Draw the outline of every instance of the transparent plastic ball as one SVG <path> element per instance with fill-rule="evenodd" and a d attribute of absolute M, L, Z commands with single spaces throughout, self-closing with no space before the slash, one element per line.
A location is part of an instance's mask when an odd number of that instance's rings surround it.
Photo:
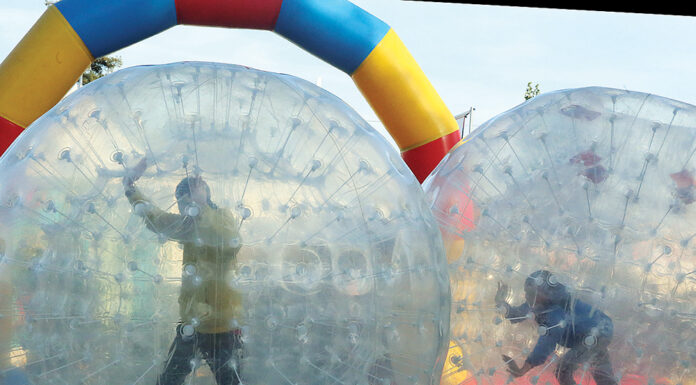
<path fill-rule="evenodd" d="M 96 81 L 70 95 L 25 131 L 0 160 L 0 223 L 5 247 L 0 264 L 3 294 L 2 373 L 20 369 L 35 384 L 141 384 L 168 383 L 229 384 L 239 382 L 250 384 L 430 384 L 439 381 L 449 323 L 449 283 L 441 236 L 419 185 L 393 147 L 341 100 L 310 83 L 287 75 L 269 73 L 240 66 L 206 63 L 178 63 L 166 65 L 128 68 Z"/>
<path fill-rule="evenodd" d="M 696 248 L 696 187 L 696 107 L 645 93 L 594 87 L 560 91 L 538 96 L 482 125 L 448 154 L 424 184 L 425 193 L 442 230 L 448 261 L 452 293 L 451 346 L 442 383 L 517 384 L 693 384 L 696 379 Z"/>

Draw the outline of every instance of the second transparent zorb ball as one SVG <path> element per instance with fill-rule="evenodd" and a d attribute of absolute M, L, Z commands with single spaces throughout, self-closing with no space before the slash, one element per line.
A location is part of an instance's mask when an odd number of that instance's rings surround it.
<path fill-rule="evenodd" d="M 449 283 L 440 233 L 417 182 L 392 147 L 346 104 L 313 84 L 287 75 L 274 74 L 239 66 L 205 63 L 183 63 L 125 69 L 76 91 L 25 131 L 1 160 L 0 217 L 4 230 L 4 252 L 0 265 L 5 320 L 13 320 L 2 332 L 3 373 L 20 373 L 36 384 L 288 384 L 433 384 L 439 380 L 449 323 Z"/>
<path fill-rule="evenodd" d="M 519 384 L 693 384 L 696 379 L 696 205 L 696 107 L 650 94 L 603 88 L 581 88 L 540 95 L 484 124 L 452 150 L 423 185 L 444 237 L 452 288 L 451 347 L 443 383 Z"/>

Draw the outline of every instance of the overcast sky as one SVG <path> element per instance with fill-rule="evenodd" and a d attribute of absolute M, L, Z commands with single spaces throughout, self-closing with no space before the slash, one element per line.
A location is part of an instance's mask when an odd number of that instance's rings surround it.
<path fill-rule="evenodd" d="M 696 104 L 696 50 L 692 41 L 696 33 L 696 21 L 694 17 L 544 9 L 392 0 L 352 0 L 358 5 L 393 27 L 455 116 L 474 106 L 473 128 L 522 102 L 527 82 L 539 83 L 542 92 L 588 86 L 603 86 L 646 92 Z M 384 132 L 375 115 L 348 76 L 272 32 L 181 26 L 176 27 L 115 53 L 123 59 L 124 67 L 185 61 L 210 61 L 240 64 L 264 70 L 291 74 L 317 83 L 347 102 L 378 130 Z M 7 55 L 45 9 L 43 0 L 0 0 L 0 59 Z"/>

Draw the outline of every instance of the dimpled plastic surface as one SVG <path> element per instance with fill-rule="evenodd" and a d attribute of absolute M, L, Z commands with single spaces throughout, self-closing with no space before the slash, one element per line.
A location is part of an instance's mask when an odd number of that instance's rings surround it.
<path fill-rule="evenodd" d="M 568 349 L 558 345 L 545 362 L 516 380 L 509 376 L 501 355 L 506 354 L 521 367 L 541 335 L 548 335 L 550 328 L 539 328 L 533 318 L 513 325 L 507 318 L 503 306 L 497 307 L 495 299 L 499 282 L 511 289 L 503 299 L 512 307 L 525 302 L 524 283 L 529 274 L 542 269 L 550 270 L 555 281 L 566 285 L 574 304 L 582 301 L 613 320 L 613 338 L 607 349 L 614 372 L 590 360 L 578 362 L 574 382 L 591 383 L 597 366 L 624 384 L 694 384 L 696 379 L 696 248 L 696 213 L 694 179 L 696 168 L 696 107 L 649 94 L 602 88 L 581 88 L 540 95 L 484 124 L 449 154 L 423 185 L 442 230 L 449 266 L 452 292 L 451 349 L 442 383 L 517 384 L 557 384 L 554 373 Z M 581 345 L 587 347 L 596 346 L 596 329 L 591 329 Z M 575 328 L 573 313 L 553 327 Z"/>
<path fill-rule="evenodd" d="M 425 203 L 421 188 L 390 144 L 338 98 L 304 80 L 238 66 L 206 63 L 180 63 L 125 69 L 76 91 L 25 131 L 0 161 L 0 218 L 5 246 L 0 265 L 2 284 L 2 376 L 21 372 L 35 384 L 154 384 L 162 373 L 189 373 L 186 384 L 215 384 L 210 364 L 248 384 L 437 384 L 446 350 L 450 303 L 447 267 L 436 221 Z M 178 203 L 174 195 L 177 184 L 186 176 L 199 177 L 210 187 L 210 203 L 196 204 L 191 195 Z M 124 175 L 137 175 L 138 164 L 146 165 L 131 204 L 125 194 Z"/>

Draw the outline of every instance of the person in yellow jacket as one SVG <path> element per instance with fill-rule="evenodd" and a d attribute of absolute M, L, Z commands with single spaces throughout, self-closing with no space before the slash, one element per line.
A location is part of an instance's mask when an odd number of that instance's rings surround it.
<path fill-rule="evenodd" d="M 183 245 L 183 278 L 178 302 L 181 322 L 176 328 L 177 334 L 170 348 L 164 369 L 158 379 L 157 385 L 180 385 L 193 369 L 192 361 L 198 351 L 205 359 L 216 379 L 217 385 L 237 385 L 240 381 L 239 373 L 242 344 L 240 331 L 237 327 L 237 320 L 241 307 L 241 298 L 239 293 L 229 287 L 225 279 L 226 274 L 234 268 L 241 241 L 239 237 L 237 220 L 229 211 L 220 208 L 211 201 L 209 185 L 199 176 L 190 176 L 181 180 L 174 192 L 180 214 L 167 212 L 153 205 L 134 184 L 147 168 L 147 162 L 144 158 L 137 166 L 129 171 L 123 180 L 126 196 L 137 214 L 143 217 L 148 229 Z"/>

